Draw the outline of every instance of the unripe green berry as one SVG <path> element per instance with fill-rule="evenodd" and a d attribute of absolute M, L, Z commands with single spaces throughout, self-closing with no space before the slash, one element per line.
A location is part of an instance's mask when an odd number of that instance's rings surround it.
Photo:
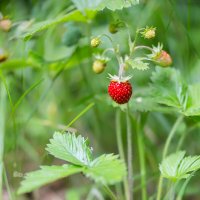
<path fill-rule="evenodd" d="M 109 32 L 112 34 L 114 34 L 118 32 L 118 28 L 117 24 L 110 24 L 109 27 Z"/>
<path fill-rule="evenodd" d="M 93 67 L 92 65 L 93 71 L 97 74 L 99 74 L 103 72 L 106 66 L 106 63 L 105 63 L 100 60 L 95 60 L 93 63 Z"/>
<path fill-rule="evenodd" d="M 101 42 L 101 41 L 97 36 L 95 39 L 94 37 L 91 41 L 91 46 L 94 47 L 94 48 L 99 46 Z"/>

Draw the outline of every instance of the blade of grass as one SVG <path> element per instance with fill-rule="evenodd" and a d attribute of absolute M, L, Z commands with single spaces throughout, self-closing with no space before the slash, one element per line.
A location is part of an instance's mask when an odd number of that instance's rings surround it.
<path fill-rule="evenodd" d="M 62 132 L 66 131 L 64 130 L 67 129 L 76 121 L 83 115 L 91 108 L 95 105 L 93 101 L 92 103 L 91 103 L 78 114 L 65 128 Z"/>
<path fill-rule="evenodd" d="M 2 83 L 0 86 L 0 199 L 3 199 L 3 162 L 4 146 L 4 142 L 5 126 L 5 117 L 6 101 L 6 92 L 4 87 Z"/>
<path fill-rule="evenodd" d="M 13 108 L 12 115 L 13 115 L 18 107 L 26 96 L 34 89 L 41 83 L 45 80 L 43 79 L 42 79 L 38 81 L 32 85 L 25 91 L 14 105 Z"/>

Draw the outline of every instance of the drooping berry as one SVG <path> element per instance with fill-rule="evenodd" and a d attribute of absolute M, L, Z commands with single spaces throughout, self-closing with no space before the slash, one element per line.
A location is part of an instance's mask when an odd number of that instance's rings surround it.
<path fill-rule="evenodd" d="M 109 25 L 109 32 L 112 34 L 114 34 L 118 32 L 118 28 L 117 24 L 112 23 L 112 24 Z"/>
<path fill-rule="evenodd" d="M 170 55 L 165 51 L 161 48 L 163 48 L 163 45 L 159 43 L 157 47 L 153 46 L 152 53 L 153 54 L 149 54 L 148 57 L 154 62 L 158 65 L 162 67 L 167 67 L 171 65 L 172 63 L 172 59 Z"/>
<path fill-rule="evenodd" d="M 163 67 L 167 67 L 171 65 L 172 63 L 172 58 L 171 57 L 166 51 L 162 50 L 160 54 L 155 57 L 154 60 L 157 64 Z"/>
<path fill-rule="evenodd" d="M 11 20 L 7 19 L 4 19 L 0 20 L 0 29 L 1 29 L 6 32 L 8 32 L 11 28 L 12 24 Z"/>
<path fill-rule="evenodd" d="M 108 87 L 108 92 L 110 96 L 115 102 L 119 104 L 123 104 L 128 103 L 128 102 L 130 99 L 132 95 L 132 87 L 129 81 L 122 82 L 113 80 L 112 79 Z"/>
<path fill-rule="evenodd" d="M 93 67 L 92 65 L 93 71 L 97 74 L 99 74 L 103 72 L 106 66 L 106 63 L 100 60 L 95 60 L 93 63 Z"/>

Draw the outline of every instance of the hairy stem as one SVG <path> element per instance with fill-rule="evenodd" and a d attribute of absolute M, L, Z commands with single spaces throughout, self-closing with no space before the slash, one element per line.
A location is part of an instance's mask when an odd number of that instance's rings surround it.
<path fill-rule="evenodd" d="M 142 196 L 142 200 L 147 200 L 146 183 L 146 166 L 145 159 L 144 140 L 144 135 L 141 129 L 140 114 L 137 121 L 137 134 L 138 146 L 139 158 L 140 166 L 141 182 L 142 187 L 141 188 Z"/>
<path fill-rule="evenodd" d="M 162 161 L 164 160 L 168 152 L 169 147 L 173 137 L 175 134 L 177 129 L 181 122 L 183 118 L 182 114 L 181 116 L 178 117 L 171 130 L 169 134 L 166 142 L 164 148 L 162 157 Z M 155 199 L 160 200 L 162 195 L 163 177 L 160 174 L 158 186 L 157 198 Z"/>
<path fill-rule="evenodd" d="M 132 159 L 133 161 L 132 152 L 132 136 L 131 125 L 129 113 L 129 106 L 127 102 L 126 120 L 127 122 L 127 152 L 128 168 L 128 175 L 127 179 L 128 183 L 128 200 L 133 200 L 133 172 Z"/>

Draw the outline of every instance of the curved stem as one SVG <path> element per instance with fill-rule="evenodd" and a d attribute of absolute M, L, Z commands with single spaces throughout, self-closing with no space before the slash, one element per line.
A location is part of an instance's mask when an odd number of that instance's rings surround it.
<path fill-rule="evenodd" d="M 144 141 L 144 135 L 141 129 L 140 115 L 138 116 L 137 125 L 137 129 L 136 133 L 137 132 L 138 148 L 139 155 L 140 169 L 141 178 L 141 182 L 142 188 L 141 186 L 142 194 L 142 200 L 147 200 L 146 183 L 146 167 L 145 158 Z"/>
<path fill-rule="evenodd" d="M 146 49 L 152 52 L 154 50 L 152 48 L 147 46 L 141 45 L 137 46 L 134 48 L 134 51 L 141 49 Z"/>
<path fill-rule="evenodd" d="M 128 178 L 127 176 L 128 184 L 128 189 L 129 193 L 128 198 L 127 200 L 133 200 L 133 172 L 132 159 L 133 161 L 132 154 L 132 137 L 131 124 L 129 114 L 129 106 L 127 102 L 126 118 L 127 124 L 127 154 L 128 158 L 127 156 L 128 164 Z"/>
<path fill-rule="evenodd" d="M 171 130 L 169 134 L 166 142 L 164 148 L 162 156 L 162 161 L 164 160 L 168 152 L 169 146 L 173 137 L 175 134 L 177 129 L 181 122 L 183 118 L 182 114 L 181 116 L 178 117 Z M 162 192 L 163 178 L 160 174 L 158 186 L 157 198 L 155 199 L 160 200 L 161 198 Z"/>

